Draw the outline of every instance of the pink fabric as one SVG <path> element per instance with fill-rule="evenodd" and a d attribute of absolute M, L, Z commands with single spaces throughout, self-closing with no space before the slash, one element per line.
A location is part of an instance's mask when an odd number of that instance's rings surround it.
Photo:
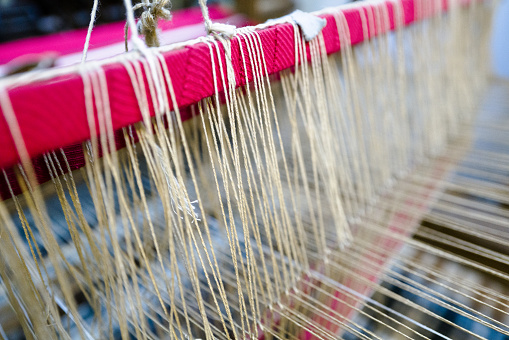
<path fill-rule="evenodd" d="M 10 89 L 9 94 L 26 146 L 31 158 L 53 149 L 82 142 L 90 137 L 84 104 L 83 83 L 81 77 L 76 74 L 70 74 L 38 82 Z M 214 94 L 212 71 L 208 47 L 204 42 L 169 52 L 164 55 L 176 94 L 178 106 L 185 107 Z M 120 63 L 113 63 L 104 67 L 107 80 L 114 129 L 127 126 L 141 120 L 141 113 L 126 70 Z M 275 73 L 293 66 L 295 58 L 294 54 L 293 29 L 290 24 L 282 24 L 259 31 L 269 73 Z M 13 140 L 3 115 L 0 115 L 0 169 L 11 166 L 19 161 Z M 327 24 L 323 31 L 327 52 L 334 53 L 340 49 L 336 25 L 332 16 L 324 14 Z M 363 40 L 360 14 L 355 10 L 346 10 L 345 14 L 351 33 L 353 45 Z M 240 38 L 236 37 L 232 41 L 233 61 L 238 84 L 244 84 L 245 80 L 239 46 Z M 414 0 L 403 0 L 407 25 L 414 20 Z M 248 80 L 252 79 L 251 68 L 248 61 Z M 219 70 L 216 63 L 217 74 L 219 78 Z M 187 118 L 185 111 L 183 119 Z"/>
<path fill-rule="evenodd" d="M 71 169 L 78 168 L 84 164 L 80 143 L 90 138 L 90 134 L 85 109 L 82 78 L 76 74 L 69 74 L 46 80 L 7 89 L 28 152 L 35 164 L 41 164 L 40 170 L 37 174 L 41 183 L 49 179 L 43 162 L 37 157 L 46 152 L 63 147 L 72 155 Z M 199 43 L 165 53 L 164 57 L 167 64 L 175 92 L 177 104 L 181 109 L 182 120 L 190 118 L 190 112 L 186 108 L 202 99 L 214 94 L 213 72 L 208 47 L 205 43 Z M 142 117 L 127 71 L 120 63 L 111 63 L 104 67 L 107 81 L 113 126 L 116 130 L 140 121 Z M 282 24 L 259 31 L 268 72 L 273 74 L 294 66 L 295 58 L 294 52 L 293 27 L 289 24 Z M 0 115 L 0 168 L 8 169 L 19 162 L 19 157 L 2 111 Z M 245 42 L 239 37 L 233 37 L 232 42 L 232 59 L 238 86 L 245 84 L 246 80 L 239 44 L 243 44 L 243 50 L 246 54 Z M 331 54 L 340 50 L 340 45 L 335 20 L 331 15 L 322 15 L 328 21 L 323 33 L 327 53 Z M 356 44 L 368 37 L 363 37 L 361 18 L 358 10 L 345 8 L 344 12 L 350 31 L 352 44 Z M 429 0 L 401 0 L 407 25 L 415 20 L 415 5 Z M 175 15 L 173 26 L 179 21 L 184 22 L 198 14 L 197 9 L 190 9 L 187 15 Z M 5 198 L 7 191 L 4 181 L 0 177 L 0 195 Z M 246 57 L 248 82 L 253 79 L 252 68 Z M 393 5 L 390 1 L 386 1 L 386 5 L 389 9 L 392 30 L 394 26 L 392 13 Z M 78 41 L 72 48 L 80 50 L 84 39 L 84 31 Z M 221 90 L 220 70 L 215 55 L 217 80 Z M 363 8 L 366 13 L 373 9 L 366 3 Z M 221 10 L 217 8 L 217 12 L 211 11 L 212 15 L 220 15 Z M 446 7 L 447 0 L 443 0 L 442 7 Z M 380 32 L 369 32 L 370 37 Z M 13 170 L 8 170 L 11 177 Z M 97 27 L 93 34 L 97 34 Z M 102 41 L 110 38 L 104 37 Z M 150 108 L 152 116 L 154 111 Z M 13 186 L 17 186 L 14 180 Z"/>

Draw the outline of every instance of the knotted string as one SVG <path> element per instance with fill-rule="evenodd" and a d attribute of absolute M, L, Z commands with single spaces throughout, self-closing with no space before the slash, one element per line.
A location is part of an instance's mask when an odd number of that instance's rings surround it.
<path fill-rule="evenodd" d="M 145 0 L 133 6 L 131 2 L 125 4 L 128 14 L 128 20 L 125 27 L 125 43 L 126 51 L 128 50 L 127 37 L 129 27 L 133 33 L 133 36 L 138 36 L 139 33 L 144 36 L 146 45 L 150 47 L 159 47 L 160 43 L 157 29 L 159 19 L 169 20 L 172 17 L 169 8 L 171 4 L 170 0 L 155 0 L 151 2 L 149 0 Z M 143 7 L 145 11 L 141 14 L 139 22 L 133 26 L 131 24 L 129 18 L 131 15 L 134 23 L 134 11 Z"/>
<path fill-rule="evenodd" d="M 215 23 L 211 21 L 206 1 L 207 0 L 199 0 L 199 4 L 201 9 L 204 20 L 205 26 L 208 34 L 219 34 L 224 36 L 230 38 L 235 34 L 236 28 L 234 25 L 225 24 L 221 23 Z"/>
<path fill-rule="evenodd" d="M 155 63 L 153 54 L 140 38 L 136 23 L 134 17 L 134 11 L 139 5 L 133 6 L 131 0 L 124 0 L 124 4 L 126 8 L 127 15 L 126 32 L 125 36 L 126 52 L 127 50 L 127 29 L 129 28 L 132 33 L 130 40 L 134 44 L 134 48 L 147 58 L 148 65 L 154 79 L 158 79 L 158 74 L 155 67 Z M 169 10 L 166 9 L 167 12 L 160 10 L 169 4 L 169 0 L 160 0 L 156 5 L 154 2 L 150 8 L 153 8 L 152 15 L 159 13 L 169 13 Z M 161 113 L 163 110 L 163 100 L 161 94 L 162 89 L 158 82 L 156 82 L 156 87 L 158 102 L 158 108 Z M 154 29 L 154 33 L 157 38 L 156 25 L 155 24 Z M 157 23 L 157 18 L 154 22 Z M 145 36 L 146 40 L 147 36 Z"/>
<path fill-rule="evenodd" d="M 131 40 L 137 50 L 147 57 L 149 67 L 154 76 L 154 79 L 157 79 L 157 75 L 152 54 L 143 43 L 139 37 L 139 33 L 144 34 L 146 45 L 151 47 L 155 46 L 159 46 L 159 40 L 157 34 L 157 26 L 158 18 L 170 19 L 170 12 L 167 7 L 171 4 L 169 0 L 154 0 L 154 2 L 148 2 L 151 0 L 145 0 L 141 3 L 133 6 L 131 0 L 124 0 L 124 4 L 127 12 L 127 21 L 125 31 L 125 42 L 126 52 L 128 48 L 127 32 L 129 27 L 132 33 Z M 232 25 L 217 23 L 213 23 L 210 18 L 206 4 L 206 0 L 199 0 L 199 2 L 207 31 L 210 34 L 220 34 L 230 39 L 235 33 L 236 27 Z M 134 16 L 134 10 L 142 7 L 146 9 L 141 16 L 139 31 Z M 158 95 L 159 110 L 162 111 L 163 107 L 161 96 Z M 160 86 L 155 85 L 159 95 L 161 92 Z"/>
<path fill-rule="evenodd" d="M 140 18 L 137 25 L 138 31 L 140 33 L 145 37 L 146 46 L 155 47 L 161 46 L 158 35 L 157 28 L 158 20 L 161 19 L 169 20 L 171 18 L 171 14 L 169 8 L 171 4 L 169 0 L 162 0 L 151 2 L 145 0 L 145 1 L 134 6 L 132 10 L 136 10 L 140 8 L 144 8 L 145 9 Z"/>
<path fill-rule="evenodd" d="M 169 0 L 155 0 L 151 2 L 149 0 L 145 0 L 133 6 L 131 0 L 124 0 L 127 12 L 128 19 L 125 28 L 125 49 L 128 50 L 128 29 L 130 28 L 133 33 L 133 43 L 140 44 L 135 42 L 139 40 L 138 33 L 144 35 L 146 45 L 150 47 L 159 47 L 160 45 L 157 29 L 158 19 L 164 19 L 169 20 L 171 16 L 169 8 L 171 4 Z M 236 27 L 233 25 L 211 22 L 206 0 L 198 0 L 203 16 L 207 34 L 217 34 L 225 37 L 230 38 L 235 34 Z M 145 9 L 136 25 L 134 18 L 134 11 L 140 8 Z"/>

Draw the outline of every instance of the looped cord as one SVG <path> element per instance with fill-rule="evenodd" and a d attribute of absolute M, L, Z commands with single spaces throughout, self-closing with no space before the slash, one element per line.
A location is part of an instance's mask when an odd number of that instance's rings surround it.
<path fill-rule="evenodd" d="M 126 0 L 124 1 L 128 14 L 128 18 L 125 29 L 126 50 L 127 52 L 127 32 L 129 27 L 133 33 L 133 43 L 138 44 L 137 40 L 139 40 L 138 33 L 144 36 L 146 45 L 150 47 L 159 47 L 160 43 L 157 29 L 158 25 L 158 20 L 161 19 L 169 20 L 171 17 L 171 13 L 169 8 L 171 4 L 170 0 L 144 0 L 136 5 L 132 6 L 131 0 Z M 132 15 L 132 20 L 134 24 L 134 11 L 141 8 L 144 9 L 137 24 L 132 25 L 130 18 Z"/>
<path fill-rule="evenodd" d="M 236 26 L 227 24 L 219 23 L 215 23 L 211 21 L 206 1 L 207 0 L 199 0 L 199 4 L 201 9 L 204 20 L 205 26 L 208 34 L 217 34 L 222 35 L 230 39 L 236 32 Z"/>
<path fill-rule="evenodd" d="M 133 7 L 133 11 L 141 8 L 145 9 L 140 18 L 137 24 L 138 32 L 144 36 L 147 46 L 152 47 L 159 47 L 160 45 L 157 29 L 158 20 L 161 19 L 169 20 L 171 18 L 171 14 L 169 8 L 171 5 L 170 0 L 161 0 L 152 2 L 148 2 L 148 0 L 138 4 Z"/>
<path fill-rule="evenodd" d="M 137 6 L 133 6 L 131 0 L 124 0 L 124 4 L 126 8 L 127 13 L 126 34 L 126 52 L 127 50 L 127 28 L 131 29 L 132 35 L 130 40 L 133 44 L 135 49 L 136 50 L 146 57 L 149 67 L 151 74 L 152 72 L 153 79 L 157 79 L 159 78 L 158 74 L 156 70 L 154 58 L 152 51 L 146 46 L 140 38 L 136 23 L 134 17 L 134 10 L 138 8 Z M 161 113 L 164 109 L 163 100 L 161 94 L 161 87 L 158 81 L 155 83 L 157 94 L 158 104 L 158 108 Z M 163 7 L 169 4 L 169 0 L 160 0 L 157 4 L 153 3 L 154 7 L 158 4 L 162 4 Z M 148 2 L 145 2 L 146 5 Z M 157 9 L 158 11 L 161 9 Z"/>
<path fill-rule="evenodd" d="M 125 28 L 125 37 L 126 51 L 128 50 L 127 45 L 127 40 L 128 42 L 127 35 L 128 29 L 130 29 L 132 34 L 131 39 L 136 48 L 141 49 L 145 48 L 144 47 L 139 37 L 137 28 L 136 23 L 134 17 L 134 12 L 132 2 L 131 0 L 124 0 L 124 4 L 126 9 L 127 19 L 126 25 Z"/>

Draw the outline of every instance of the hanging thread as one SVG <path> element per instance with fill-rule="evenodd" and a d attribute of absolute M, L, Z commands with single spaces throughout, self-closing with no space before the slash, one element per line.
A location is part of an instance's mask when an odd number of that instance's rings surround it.
<path fill-rule="evenodd" d="M 86 39 L 84 46 L 81 62 L 82 64 L 86 61 L 90 40 L 91 35 L 94 25 L 96 19 L 96 15 L 98 6 L 98 0 L 94 0 L 94 2 L 91 14 L 91 19 L 88 28 Z"/>
<path fill-rule="evenodd" d="M 201 9 L 204 20 L 205 26 L 208 34 L 219 34 L 224 36 L 230 38 L 235 34 L 236 30 L 236 26 L 227 24 L 219 23 L 215 23 L 211 21 L 206 1 L 207 0 L 199 0 L 199 4 Z"/>

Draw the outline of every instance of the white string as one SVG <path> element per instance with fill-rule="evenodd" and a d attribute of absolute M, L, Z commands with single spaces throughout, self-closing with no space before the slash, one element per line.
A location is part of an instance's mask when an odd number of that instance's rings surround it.
<path fill-rule="evenodd" d="M 98 0 L 94 0 L 94 2 L 91 14 L 91 19 L 89 24 L 85 43 L 82 56 L 81 63 L 83 63 L 86 61 L 89 44 L 91 35 L 94 25 L 96 19 L 96 15 L 98 6 Z"/>
<path fill-rule="evenodd" d="M 134 12 L 132 2 L 131 0 L 124 0 L 124 4 L 126 9 L 127 18 L 127 22 L 132 35 L 131 36 L 131 40 L 135 46 L 135 48 L 137 48 L 141 51 L 146 48 L 145 47 L 143 41 L 140 39 L 137 28 L 136 22 L 134 16 Z"/>
<path fill-rule="evenodd" d="M 151 51 L 144 43 L 140 38 L 138 32 L 136 22 L 135 22 L 133 5 L 131 0 L 124 0 L 124 4 L 126 8 L 128 26 L 132 33 L 130 40 L 131 40 L 134 45 L 134 49 L 139 51 L 143 55 L 147 58 L 147 61 L 154 81 L 157 94 L 159 112 L 164 111 L 164 106 L 162 96 L 162 92 L 161 85 L 159 79 L 158 73 L 155 68 L 155 57 Z"/>
<path fill-rule="evenodd" d="M 139 3 L 132 8 L 134 11 L 140 8 L 144 8 L 144 11 L 141 15 L 137 23 L 138 33 L 143 35 L 145 38 L 146 45 L 152 47 L 158 47 L 160 46 L 158 31 L 158 20 L 161 19 L 170 20 L 171 14 L 169 8 L 171 5 L 170 0 L 155 0 L 151 2 L 147 0 L 143 2 Z M 127 38 L 127 31 L 126 33 L 126 40 Z"/>
<path fill-rule="evenodd" d="M 365 296 L 355 290 L 348 287 L 340 283 L 341 282 L 334 281 L 330 278 L 320 273 L 314 271 L 310 271 L 311 275 L 318 277 L 322 281 L 329 283 L 338 287 L 352 295 L 356 296 L 360 299 L 370 303 L 378 307 L 390 312 L 399 317 L 436 335 L 442 338 L 452 340 L 444 335 L 411 318 L 393 309 L 378 302 L 367 296 Z"/>
<path fill-rule="evenodd" d="M 228 38 L 230 38 L 235 34 L 236 30 L 236 26 L 232 25 L 219 23 L 215 23 L 211 21 L 206 1 L 207 0 L 199 0 L 199 4 L 201 9 L 204 20 L 205 26 L 208 34 L 214 33 L 223 35 Z"/>

